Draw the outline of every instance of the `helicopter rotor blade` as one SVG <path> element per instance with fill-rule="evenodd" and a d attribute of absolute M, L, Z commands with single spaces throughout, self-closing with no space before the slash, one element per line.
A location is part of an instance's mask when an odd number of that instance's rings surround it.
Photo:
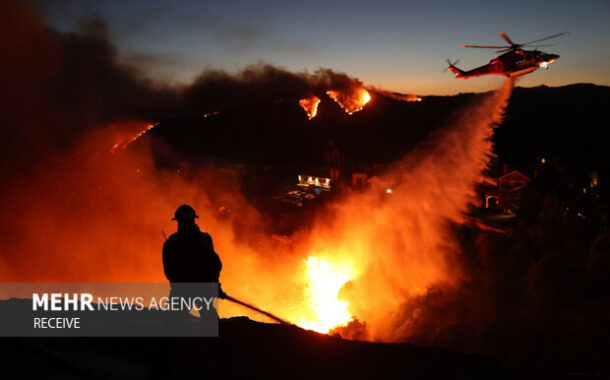
<path fill-rule="evenodd" d="M 512 46 L 518 45 L 511 40 L 505 32 L 499 32 L 499 35 L 505 40 Z"/>
<path fill-rule="evenodd" d="M 540 45 L 530 46 L 536 49 L 540 47 L 544 47 L 555 46 L 555 44 L 544 44 Z"/>
<path fill-rule="evenodd" d="M 512 46 L 507 48 L 495 51 L 494 53 L 502 53 L 513 50 Z"/>
<path fill-rule="evenodd" d="M 501 48 L 510 48 L 510 46 L 490 46 L 472 45 L 460 45 L 461 48 L 496 48 L 494 49 Z"/>
<path fill-rule="evenodd" d="M 569 34 L 569 32 L 567 31 L 566 31 L 556 34 L 540 39 L 535 40 L 522 44 L 522 46 L 526 45 L 530 45 L 530 44 L 546 40 L 553 38 L 559 37 L 560 36 Z"/>

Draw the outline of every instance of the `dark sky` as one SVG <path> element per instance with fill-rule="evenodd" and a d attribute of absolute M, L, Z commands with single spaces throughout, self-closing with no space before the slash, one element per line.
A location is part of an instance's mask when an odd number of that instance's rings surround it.
<path fill-rule="evenodd" d="M 83 19 L 99 17 L 107 21 L 111 37 L 118 46 L 123 60 L 143 67 L 151 78 L 173 82 L 188 82 L 205 67 L 235 71 L 249 64 L 263 61 L 297 71 L 328 67 L 360 78 L 367 84 L 403 92 L 423 94 L 450 94 L 459 92 L 482 91 L 497 87 L 502 80 L 499 76 L 464 80 L 455 80 L 450 72 L 443 72 L 446 58 L 460 59 L 460 68 L 469 69 L 486 63 L 495 56 L 492 50 L 458 48 L 462 43 L 495 45 L 504 43 L 497 33 L 504 30 L 516 42 L 525 42 L 567 30 L 570 34 L 551 41 L 555 46 L 540 48 L 544 51 L 560 54 L 561 58 L 546 71 L 539 70 L 522 78 L 518 84 L 522 86 L 548 85 L 555 86 L 578 82 L 610 85 L 610 0 L 568 1 L 564 0 L 494 1 L 457 0 L 453 1 L 287 1 L 123 1 L 107 0 L 103 1 L 75 1 L 41 2 L 47 22 L 55 28 L 64 31 L 75 30 Z"/>

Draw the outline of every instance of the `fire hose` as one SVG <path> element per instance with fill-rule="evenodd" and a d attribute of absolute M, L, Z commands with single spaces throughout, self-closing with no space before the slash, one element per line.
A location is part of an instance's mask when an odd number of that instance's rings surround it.
<path fill-rule="evenodd" d="M 222 298 L 240 305 L 255 311 L 262 314 L 279 323 L 289 325 L 290 323 L 268 312 L 258 308 L 254 306 L 239 300 L 235 298 L 230 296 L 225 293 L 223 297 Z"/>
<path fill-rule="evenodd" d="M 230 301 L 255 311 L 266 316 L 275 321 L 281 324 L 291 325 L 288 322 L 268 312 L 230 296 L 223 291 L 219 288 L 221 296 L 220 298 Z M 162 234 L 166 242 L 168 239 L 163 229 Z M 220 283 L 219 286 L 220 288 Z"/>

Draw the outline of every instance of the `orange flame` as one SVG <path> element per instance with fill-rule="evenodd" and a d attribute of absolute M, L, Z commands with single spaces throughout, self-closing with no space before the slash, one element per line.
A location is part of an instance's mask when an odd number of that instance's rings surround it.
<path fill-rule="evenodd" d="M 364 107 L 371 99 L 370 93 L 362 87 L 359 87 L 349 92 L 343 91 L 330 90 L 325 93 L 330 97 L 346 111 L 350 115 L 363 109 Z"/>
<path fill-rule="evenodd" d="M 327 333 L 332 328 L 345 325 L 352 319 L 352 315 L 348 312 L 348 302 L 344 301 L 338 299 L 339 292 L 344 285 L 355 277 L 354 270 L 351 265 L 347 265 L 337 266 L 328 261 L 311 256 L 306 259 L 306 277 L 308 305 L 314 310 L 315 318 L 311 319 L 301 318 L 299 325 L 304 328 L 323 333 Z"/>
<path fill-rule="evenodd" d="M 459 281 L 462 275 L 454 259 L 458 246 L 448 227 L 448 222 L 467 223 L 465 216 L 469 205 L 475 201 L 475 187 L 492 151 L 491 137 L 494 128 L 502 118 L 503 110 L 512 90 L 512 81 L 508 81 L 505 88 L 494 93 L 472 108 L 452 126 L 436 134 L 429 149 L 416 151 L 406 156 L 383 175 L 385 182 L 363 193 L 351 195 L 333 207 L 334 220 L 320 219 L 309 235 L 310 242 L 306 251 L 314 257 L 324 257 L 322 262 L 308 258 L 306 271 L 308 297 L 313 297 L 301 311 L 306 314 L 309 307 L 314 310 L 314 318 L 298 319 L 301 326 L 325 332 L 338 325 L 345 325 L 354 317 L 367 323 L 369 335 L 373 340 L 390 341 L 401 340 L 416 332 L 413 320 L 417 316 L 401 315 L 400 305 L 407 300 L 422 296 L 432 287 L 452 287 Z M 391 183 L 391 192 L 387 191 L 387 183 Z"/>
<path fill-rule="evenodd" d="M 320 102 L 319 98 L 313 95 L 312 96 L 299 100 L 299 104 L 307 114 L 309 119 L 310 120 L 314 118 L 317 114 L 318 106 Z"/>
<path fill-rule="evenodd" d="M 305 230 L 288 237 L 268 234 L 261 217 L 240 191 L 239 181 L 220 169 L 208 168 L 199 170 L 188 177 L 156 169 L 152 152 L 129 151 L 99 159 L 82 159 L 81 151 L 106 150 L 109 143 L 91 136 L 72 154 L 75 158 L 47 164 L 31 176 L 3 190 L 2 205 L 7 215 L 21 215 L 1 225 L 14 238 L 3 243 L 0 273 L 5 280 L 52 281 L 165 281 L 159 250 L 164 241 L 159 229 L 171 232 L 176 226 L 170 220 L 178 203 L 190 203 L 197 211 L 201 227 L 213 236 L 215 247 L 223 259 L 222 284 L 228 293 L 302 326 L 320 331 L 348 323 L 352 316 L 365 323 L 371 340 L 399 341 L 418 333 L 417 310 L 406 314 L 400 305 L 423 295 L 432 287 L 449 287 L 462 280 L 457 251 L 459 247 L 448 226 L 449 222 L 464 223 L 468 207 L 477 198 L 474 189 L 492 153 L 491 137 L 495 125 L 500 121 L 512 87 L 508 86 L 475 103 L 447 128 L 434 134 L 427 145 L 408 154 L 382 176 L 384 181 L 361 193 L 354 192 L 334 204 Z M 220 312 L 223 317 L 246 314 L 253 318 L 261 317 L 233 305 L 222 305 Z M 116 149 L 126 146 L 155 125 L 139 123 L 140 132 L 120 140 Z M 46 255 L 37 255 L 42 246 Z M 119 129 L 133 131 L 131 125 Z"/>
<path fill-rule="evenodd" d="M 123 129 L 116 133 L 123 135 L 117 139 L 119 140 L 114 144 L 110 150 L 110 153 L 114 153 L 118 150 L 122 150 L 126 149 L 129 145 L 138 139 L 143 135 L 153 128 L 159 124 L 154 124 L 138 122 L 127 122 L 125 123 L 120 123 L 115 125 L 115 129 L 118 124 Z M 126 133 L 134 129 L 140 130 L 134 135 L 130 134 L 126 136 Z"/>

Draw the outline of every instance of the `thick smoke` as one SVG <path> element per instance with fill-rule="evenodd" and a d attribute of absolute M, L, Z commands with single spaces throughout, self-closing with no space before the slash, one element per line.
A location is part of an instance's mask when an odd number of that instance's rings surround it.
<path fill-rule="evenodd" d="M 204 71 L 192 85 L 178 88 L 161 86 L 146 79 L 135 68 L 118 64 L 116 49 L 107 41 L 104 24 L 98 20 L 85 22 L 78 33 L 62 34 L 47 28 L 36 9 L 18 2 L 2 2 L 2 30 L 0 39 L 3 43 L 0 92 L 6 109 L 0 116 L 3 187 L 1 191 L 0 274 L 4 281 L 164 281 L 159 252 L 163 242 L 162 229 L 168 234 L 175 230 L 171 217 L 178 203 L 191 203 L 201 215 L 201 226 L 212 234 L 225 264 L 223 272 L 227 290 L 242 289 L 272 306 L 280 298 L 285 302 L 292 296 L 286 292 L 278 296 L 275 288 L 248 276 L 253 273 L 282 281 L 286 289 L 297 288 L 300 257 L 292 255 L 294 240 L 261 234 L 266 230 L 256 211 L 245 200 L 234 174 L 218 168 L 184 168 L 180 174 L 158 170 L 148 149 L 109 153 L 114 145 L 143 130 L 148 123 L 174 116 L 237 107 L 241 105 L 285 98 L 298 100 L 303 94 L 320 93 L 329 88 L 344 89 L 362 85 L 358 80 L 323 69 L 313 74 L 296 74 L 268 65 L 253 65 L 235 76 L 219 71 Z"/>
<path fill-rule="evenodd" d="M 74 142 L 91 130 L 104 127 L 109 123 L 122 119 L 153 120 L 167 114 L 176 105 L 176 92 L 152 84 L 139 76 L 137 71 L 117 64 L 115 48 L 107 42 L 104 24 L 97 19 L 83 24 L 80 33 L 59 34 L 47 28 L 36 10 L 22 4 L 9 1 L 0 4 L 2 27 L 0 38 L 2 48 L 0 68 L 0 94 L 3 104 L 3 111 L 0 116 L 1 140 L 1 169 L 13 175 L 20 174 L 45 158 L 49 153 L 61 151 L 72 147 Z"/>
<path fill-rule="evenodd" d="M 64 34 L 48 29 L 37 10 L 18 1 L 5 1 L 0 5 L 2 26 L 0 37 L 2 45 L 0 68 L 0 93 L 3 103 L 3 111 L 0 115 L 0 169 L 8 175 L 21 175 L 52 153 L 64 151 L 90 131 L 114 124 L 113 134 L 121 121 L 156 122 L 170 117 L 198 114 L 239 107 L 246 104 L 284 99 L 297 101 L 311 93 L 322 94 L 329 89 L 346 90 L 363 85 L 358 80 L 328 69 L 321 69 L 312 74 L 291 72 L 266 64 L 250 65 L 234 76 L 221 70 L 205 70 L 191 85 L 178 87 L 164 86 L 146 79 L 138 69 L 119 63 L 116 49 L 108 40 L 104 22 L 98 19 L 82 22 L 78 32 Z M 124 123 L 131 135 L 140 131 L 128 129 L 134 124 Z"/>
<path fill-rule="evenodd" d="M 212 112 L 220 110 L 237 108 L 248 105 L 278 100 L 290 100 L 297 101 L 312 94 L 320 97 L 328 90 L 336 90 L 349 92 L 362 87 L 362 82 L 343 73 L 337 73 L 330 69 L 319 69 L 314 73 L 295 73 L 267 64 L 250 65 L 236 74 L 230 74 L 221 70 L 205 70 L 185 91 L 185 103 L 191 112 Z"/>

